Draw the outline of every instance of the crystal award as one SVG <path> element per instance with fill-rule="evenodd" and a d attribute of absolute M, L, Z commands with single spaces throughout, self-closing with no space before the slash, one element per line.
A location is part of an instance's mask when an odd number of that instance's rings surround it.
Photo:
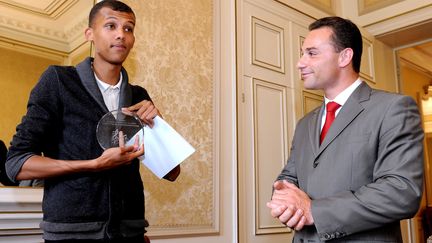
<path fill-rule="evenodd" d="M 134 144 L 135 139 L 138 139 L 139 146 L 143 143 L 144 133 L 144 126 L 143 124 L 137 115 L 127 110 L 115 110 L 107 113 L 102 117 L 98 123 L 96 130 L 97 141 L 104 150 L 110 148 L 114 147 L 118 147 L 123 144 L 123 146 L 126 144 Z"/>

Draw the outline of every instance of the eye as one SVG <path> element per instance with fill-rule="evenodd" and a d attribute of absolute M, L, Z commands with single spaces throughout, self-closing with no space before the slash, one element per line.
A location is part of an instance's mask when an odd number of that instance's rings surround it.
<path fill-rule="evenodd" d="M 134 29 L 134 27 L 129 26 L 125 26 L 124 29 L 125 32 L 129 32 L 133 33 Z"/>
<path fill-rule="evenodd" d="M 109 29 L 110 30 L 115 29 L 115 25 L 111 23 L 107 23 L 105 26 L 105 28 Z"/>
<path fill-rule="evenodd" d="M 308 51 L 305 53 L 309 56 L 314 56 L 318 54 L 314 51 Z"/>

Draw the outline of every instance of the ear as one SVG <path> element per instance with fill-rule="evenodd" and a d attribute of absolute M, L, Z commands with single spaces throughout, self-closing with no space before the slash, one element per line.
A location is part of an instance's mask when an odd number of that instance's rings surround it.
<path fill-rule="evenodd" d="M 87 41 L 93 41 L 93 29 L 90 27 L 89 27 L 85 29 L 85 37 Z"/>
<path fill-rule="evenodd" d="M 345 67 L 351 63 L 352 62 L 353 54 L 353 50 L 350 48 L 346 48 L 339 53 L 339 57 L 338 61 L 339 63 L 339 67 Z"/>

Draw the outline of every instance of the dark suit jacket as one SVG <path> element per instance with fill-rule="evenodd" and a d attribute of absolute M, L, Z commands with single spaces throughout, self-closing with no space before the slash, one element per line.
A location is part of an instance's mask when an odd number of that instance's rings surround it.
<path fill-rule="evenodd" d="M 362 242 L 401 242 L 399 220 L 412 217 L 418 209 L 422 194 L 423 166 L 423 131 L 417 106 L 413 99 L 409 97 L 371 89 L 364 81 L 352 94 L 341 109 L 322 144 L 319 145 L 320 124 L 324 106 L 316 109 L 299 121 L 294 136 L 289 160 L 278 178 L 290 181 L 307 193 L 312 200 L 312 214 L 316 225 L 307 227 L 295 234 L 295 242 L 317 242 L 335 239 L 345 242 L 357 241 Z"/>

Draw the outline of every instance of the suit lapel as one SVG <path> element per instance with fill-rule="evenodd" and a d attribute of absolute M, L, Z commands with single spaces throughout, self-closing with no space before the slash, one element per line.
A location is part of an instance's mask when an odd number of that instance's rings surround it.
<path fill-rule="evenodd" d="M 91 67 L 92 58 L 88 56 L 83 62 L 79 63 L 76 67 L 77 72 L 80 78 L 82 83 L 87 91 L 102 109 L 104 112 L 108 112 L 108 110 L 104 102 L 103 97 L 97 84 L 94 75 L 94 73 Z"/>
<path fill-rule="evenodd" d="M 102 95 L 95 79 L 93 71 L 91 67 L 92 58 L 89 57 L 75 67 L 80 78 L 82 83 L 87 91 L 97 103 L 103 110 L 104 112 L 108 112 L 108 108 L 106 106 Z M 130 86 L 128 82 L 128 77 L 127 73 L 123 67 L 121 71 L 123 79 L 120 89 L 119 104 L 119 108 L 126 107 L 132 105 L 132 91 Z"/>
<path fill-rule="evenodd" d="M 328 131 L 326 136 L 318 150 L 315 156 L 314 164 L 317 165 L 317 160 L 320 155 L 337 137 L 341 133 L 364 109 L 361 103 L 369 99 L 372 90 L 364 81 L 351 95 L 341 109 L 339 113 Z M 319 137 L 319 134 L 316 136 Z"/>
<path fill-rule="evenodd" d="M 119 109 L 123 108 L 124 107 L 128 107 L 132 105 L 132 89 L 130 85 L 129 85 L 127 72 L 126 71 L 123 67 L 122 70 L 121 69 L 123 79 L 122 82 L 120 89 L 119 102 Z"/>
<path fill-rule="evenodd" d="M 308 124 L 309 135 L 309 139 L 311 143 L 310 145 L 312 149 L 312 151 L 315 157 L 316 157 L 319 149 L 319 140 L 320 132 L 321 118 L 324 111 L 324 105 L 322 105 L 320 109 L 315 109 Z"/>

